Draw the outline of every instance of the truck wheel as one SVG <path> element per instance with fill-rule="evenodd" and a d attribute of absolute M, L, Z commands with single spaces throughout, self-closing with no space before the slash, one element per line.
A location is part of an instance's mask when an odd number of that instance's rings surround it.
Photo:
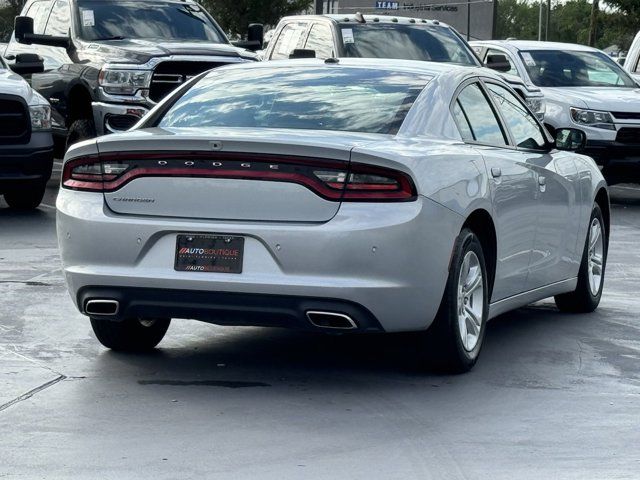
<path fill-rule="evenodd" d="M 162 340 L 166 333 L 171 321 L 170 319 L 150 319 L 128 318 L 119 322 L 102 319 L 91 318 L 91 325 L 96 336 L 102 345 L 112 350 L 121 351 L 138 352 L 152 350 Z"/>
<path fill-rule="evenodd" d="M 42 201 L 46 188 L 46 184 L 40 183 L 25 186 L 20 190 L 8 191 L 4 195 L 5 200 L 10 207 L 17 210 L 32 210 L 37 208 Z"/>
<path fill-rule="evenodd" d="M 555 296 L 555 302 L 560 311 L 571 313 L 589 313 L 595 311 L 600 302 L 603 289 L 607 255 L 608 242 L 606 236 L 605 224 L 601 209 L 598 204 L 594 204 L 580 268 L 576 290 L 572 292 Z"/>
<path fill-rule="evenodd" d="M 69 129 L 67 139 L 67 143 L 66 145 L 67 149 L 73 145 L 84 140 L 95 138 L 97 135 L 95 125 L 93 119 L 82 119 L 74 121 Z"/>
<path fill-rule="evenodd" d="M 485 261 L 481 243 L 476 235 L 470 229 L 463 229 L 456 240 L 448 279 L 443 299 L 433 324 L 427 333 L 428 363 L 443 371 L 451 373 L 463 373 L 469 371 L 476 364 L 483 342 L 489 309 L 488 298 L 489 287 Z"/>

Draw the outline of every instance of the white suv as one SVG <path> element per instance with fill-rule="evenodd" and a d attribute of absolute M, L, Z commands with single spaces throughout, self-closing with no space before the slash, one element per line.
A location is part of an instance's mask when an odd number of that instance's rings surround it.
<path fill-rule="evenodd" d="M 608 168 L 610 182 L 630 180 L 629 175 L 633 175 L 632 180 L 637 180 L 637 168 L 640 158 L 640 87 L 633 78 L 605 53 L 590 47 L 572 44 L 529 41 L 477 41 L 471 43 L 475 50 L 485 62 L 493 56 L 506 56 L 512 71 L 521 77 L 524 81 L 538 86 L 542 89 L 546 101 L 545 124 L 551 132 L 559 128 L 579 128 L 586 133 L 588 141 L 584 153 L 594 158 L 599 164 Z"/>

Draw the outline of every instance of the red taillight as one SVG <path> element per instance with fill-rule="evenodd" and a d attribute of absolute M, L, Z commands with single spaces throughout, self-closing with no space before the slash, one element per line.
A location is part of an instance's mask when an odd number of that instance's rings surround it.
<path fill-rule="evenodd" d="M 355 164 L 351 163 L 349 170 L 349 174 L 346 180 L 345 188 L 342 199 L 344 201 L 373 201 L 378 202 L 401 201 L 410 201 L 415 199 L 417 194 L 414 184 L 409 176 L 401 172 L 387 168 L 360 164 Z"/>
<path fill-rule="evenodd" d="M 62 186 L 70 189 L 86 191 L 103 191 L 103 184 L 104 180 L 99 155 L 93 155 L 91 156 L 83 157 L 69 161 L 64 164 L 62 175 Z"/>
<path fill-rule="evenodd" d="M 143 177 L 196 177 L 289 182 L 302 185 L 325 199 L 333 201 L 406 201 L 414 199 L 416 195 L 414 184 L 406 174 L 389 169 L 340 161 L 289 156 L 199 152 L 176 152 L 160 153 L 138 152 L 124 152 L 99 156 L 90 156 L 72 160 L 65 164 L 62 179 L 63 187 L 76 190 L 113 192 L 135 179 Z"/>

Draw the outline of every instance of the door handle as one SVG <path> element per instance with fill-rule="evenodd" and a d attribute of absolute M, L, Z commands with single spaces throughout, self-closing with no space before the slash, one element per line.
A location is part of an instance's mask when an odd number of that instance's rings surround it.
<path fill-rule="evenodd" d="M 497 167 L 492 167 L 491 169 L 491 173 L 493 178 L 500 178 L 502 174 L 501 169 Z"/>

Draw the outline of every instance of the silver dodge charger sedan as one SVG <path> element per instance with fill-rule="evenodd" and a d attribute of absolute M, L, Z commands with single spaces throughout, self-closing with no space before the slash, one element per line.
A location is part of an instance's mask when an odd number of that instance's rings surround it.
<path fill-rule="evenodd" d="M 570 152 L 584 146 L 583 132 L 564 128 L 552 139 L 512 89 L 488 71 L 426 62 L 355 59 L 309 60 L 222 67 L 193 79 L 151 111 L 132 131 L 80 143 L 67 151 L 58 201 L 58 234 L 68 289 L 79 310 L 88 317 L 101 344 L 116 350 L 143 350 L 155 347 L 164 336 L 172 318 L 190 318 L 218 324 L 292 327 L 327 332 L 377 332 L 424 331 L 424 351 L 453 373 L 470 370 L 479 356 L 488 319 L 552 295 L 562 311 L 589 312 L 596 308 L 602 295 L 609 231 L 608 187 L 592 159 Z"/>

